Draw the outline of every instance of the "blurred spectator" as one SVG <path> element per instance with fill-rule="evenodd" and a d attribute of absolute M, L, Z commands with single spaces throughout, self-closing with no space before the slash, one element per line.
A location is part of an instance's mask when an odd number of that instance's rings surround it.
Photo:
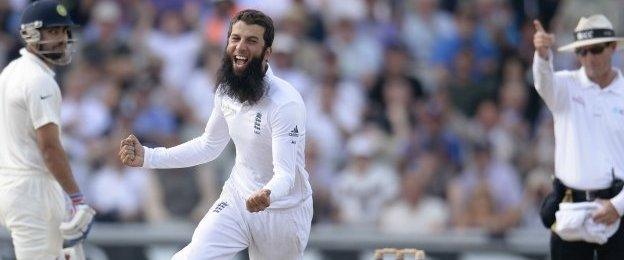
<path fill-rule="evenodd" d="M 335 188 L 333 199 L 338 207 L 340 223 L 347 225 L 359 227 L 376 226 L 383 211 L 390 201 L 395 198 L 398 191 L 398 176 L 394 169 L 383 163 L 375 160 L 375 156 L 379 151 L 379 140 L 369 134 L 364 133 L 360 133 L 350 139 L 347 146 L 350 155 L 352 159 L 347 166 L 345 170 L 340 173 Z"/>
<path fill-rule="evenodd" d="M 405 1 L 407 6 L 405 17 L 401 25 L 401 34 L 402 38 L 407 44 L 412 55 L 421 66 L 426 68 L 434 64 L 433 50 L 435 50 L 442 39 L 449 39 L 455 35 L 457 30 L 452 14 L 446 12 L 439 7 L 441 0 L 412 0 Z"/>
<path fill-rule="evenodd" d="M 525 188 L 522 202 L 522 215 L 521 224 L 522 228 L 538 230 L 544 228 L 539 214 L 543 200 L 552 190 L 552 176 L 554 172 L 554 167 L 545 165 L 544 165 L 530 171 L 524 184 Z"/>
<path fill-rule="evenodd" d="M 398 200 L 385 209 L 381 217 L 381 230 L 385 232 L 407 234 L 414 234 L 418 235 L 439 233 L 447 229 L 450 216 L 448 207 L 442 199 L 430 196 L 426 192 L 427 187 L 430 183 L 431 176 L 431 172 L 419 171 L 403 176 L 401 184 L 402 186 L 401 195 Z"/>
<path fill-rule="evenodd" d="M 274 74 L 292 84 L 294 88 L 300 92 L 302 96 L 307 96 L 311 86 L 311 80 L 301 69 L 295 66 L 295 57 L 294 55 L 299 46 L 297 40 L 289 34 L 279 33 L 275 35 L 273 47 L 271 68 L 274 72 Z"/>
<path fill-rule="evenodd" d="M 347 80 L 343 79 L 337 72 L 337 65 L 336 56 L 331 52 L 326 54 L 326 65 L 324 77 L 320 79 L 314 89 L 305 99 L 309 120 L 317 121 L 317 117 L 323 117 L 327 116 L 331 119 L 342 134 L 350 134 L 360 128 L 366 103 L 363 87 L 357 81 Z M 313 123 L 310 128 L 314 127 Z"/>
<path fill-rule="evenodd" d="M 147 89 L 140 89 L 131 94 L 136 101 L 136 108 L 133 115 L 134 120 L 132 127 L 137 135 L 142 137 L 146 144 L 168 145 L 174 143 L 176 139 L 176 132 L 179 125 L 171 108 L 165 105 L 163 98 L 167 95 L 162 87 L 157 91 L 151 92 Z"/>
<path fill-rule="evenodd" d="M 413 100 L 420 101 L 425 98 L 425 92 L 418 78 L 414 77 L 409 70 L 410 64 L 410 57 L 404 44 L 397 42 L 387 44 L 384 55 L 384 64 L 381 71 L 377 75 L 372 86 L 369 86 L 368 96 L 369 102 L 373 105 L 373 109 L 378 109 L 385 106 L 384 97 L 382 93 L 387 82 L 391 79 L 401 79 L 406 80 L 410 89 L 409 94 L 413 96 Z"/>
<path fill-rule="evenodd" d="M 17 33 L 18 23 L 20 14 L 11 8 L 11 4 L 7 1 L 0 1 L 0 64 L 3 68 L 8 61 L 7 53 L 18 45 L 18 41 L 13 35 Z"/>
<path fill-rule="evenodd" d="M 86 49 L 95 49 L 91 51 L 99 51 L 102 59 L 111 53 L 113 49 L 118 48 L 129 35 L 127 31 L 122 30 L 121 23 L 122 10 L 117 2 L 109 0 L 105 1 L 100 1 L 94 6 L 91 17 L 92 19 L 85 29 L 83 40 L 87 43 Z"/>
<path fill-rule="evenodd" d="M 415 123 L 413 115 L 411 113 L 411 108 L 416 101 L 412 94 L 413 90 L 406 79 L 402 77 L 395 77 L 384 80 L 384 84 L 381 88 L 382 94 L 380 105 L 369 107 L 369 119 L 375 122 L 395 139 L 397 144 L 404 143 L 408 138 Z"/>
<path fill-rule="evenodd" d="M 406 151 L 401 158 L 400 165 L 406 172 L 421 171 L 429 172 L 431 179 L 427 186 L 427 194 L 442 198 L 446 198 L 446 190 L 449 181 L 461 171 L 464 163 L 464 150 L 460 136 L 455 133 L 449 125 L 441 111 L 433 105 L 429 105 L 418 111 L 418 120 L 420 123 L 415 130 Z"/>
<path fill-rule="evenodd" d="M 169 88 L 180 89 L 188 83 L 188 79 L 193 70 L 198 56 L 201 50 L 201 33 L 197 30 L 200 17 L 191 12 L 198 11 L 186 6 L 181 9 L 165 9 L 159 14 L 147 3 L 141 17 L 140 26 L 137 32 L 143 40 L 143 44 L 149 52 L 149 55 L 153 55 L 162 60 L 162 83 Z M 157 23 L 156 29 L 152 29 L 152 25 L 156 19 Z M 189 21 L 188 17 L 193 17 L 196 19 Z M 188 1 L 185 5 L 191 5 Z"/>
<path fill-rule="evenodd" d="M 221 61 L 222 50 L 216 47 L 206 47 L 198 60 L 198 65 L 192 72 L 187 84 L 180 89 L 181 94 L 184 101 L 190 108 L 193 112 L 186 116 L 192 117 L 189 122 L 195 125 L 202 130 L 208 120 L 213 109 L 213 103 L 215 87 L 214 76 L 215 76 Z"/>
<path fill-rule="evenodd" d="M 445 85 L 442 85 L 449 96 L 451 103 L 456 110 L 465 116 L 470 117 L 474 116 L 478 103 L 485 99 L 495 97 L 495 86 L 493 81 L 489 80 L 477 80 L 475 64 L 476 62 L 473 51 L 469 49 L 464 49 L 455 55 L 453 62 L 453 69 L 448 72 L 445 76 L 449 78 Z"/>
<path fill-rule="evenodd" d="M 434 64 L 441 65 L 448 68 L 452 67 L 454 58 L 461 52 L 468 49 L 474 57 L 474 63 L 471 64 L 478 76 L 483 75 L 490 70 L 494 69 L 493 64 L 498 55 L 498 50 L 490 35 L 482 28 L 477 25 L 479 21 L 476 15 L 470 7 L 468 2 L 465 2 L 465 6 L 455 15 L 455 23 L 457 27 L 457 31 L 449 37 L 440 38 L 433 49 L 433 57 Z"/>
<path fill-rule="evenodd" d="M 395 21 L 392 16 L 392 1 L 376 0 L 365 0 L 365 13 L 362 21 L 359 26 L 358 30 L 363 34 L 375 36 L 378 42 L 383 43 L 389 42 L 397 38 L 399 34 L 398 28 L 395 24 Z"/>
<path fill-rule="evenodd" d="M 453 222 L 456 228 L 462 229 L 469 228 L 480 228 L 494 234 L 501 234 L 516 226 L 521 218 L 522 187 L 516 171 L 509 164 L 502 161 L 492 155 L 492 147 L 486 142 L 478 142 L 473 145 L 472 158 L 473 163 L 457 178 L 449 185 L 448 196 L 450 202 Z"/>
<path fill-rule="evenodd" d="M 299 0 L 294 2 L 292 7 L 285 15 L 281 21 L 276 21 L 278 30 L 294 38 L 294 50 L 292 53 L 292 61 L 294 66 L 308 73 L 312 77 L 322 77 L 324 70 L 323 63 L 322 46 L 323 42 L 318 42 L 324 40 L 326 31 L 322 18 L 318 10 L 311 10 L 304 1 Z"/>
<path fill-rule="evenodd" d="M 519 39 L 519 35 L 515 18 L 515 14 L 511 9 L 510 1 L 502 0 L 476 0 L 471 5 L 479 19 L 478 27 L 486 32 L 490 39 L 495 42 L 501 55 L 512 50 L 517 46 Z M 496 69 L 496 64 L 488 64 L 493 66 L 492 69 Z"/>
<path fill-rule="evenodd" d="M 214 46 L 225 46 L 227 38 L 227 31 L 229 27 L 230 18 L 235 14 L 238 8 L 236 6 L 236 1 L 232 0 L 211 0 L 213 5 L 211 10 L 209 14 L 207 15 L 203 25 L 204 29 L 204 38 L 207 43 Z"/>
<path fill-rule="evenodd" d="M 371 81 L 374 74 L 381 67 L 382 49 L 381 44 L 372 36 L 358 32 L 357 27 L 364 15 L 365 10 L 363 4 L 358 0 L 354 1 L 351 0 L 347 1 L 332 1 L 330 7 L 328 19 L 330 32 L 327 44 L 332 51 L 336 54 L 339 67 L 340 74 L 347 79 L 361 81 L 365 83 Z M 361 62 L 363 58 L 367 62 Z"/>
<path fill-rule="evenodd" d="M 241 6 L 241 9 L 254 9 L 262 11 L 274 20 L 281 20 L 288 11 L 292 6 L 295 1 L 291 0 L 272 0 L 270 4 L 266 4 L 261 1 L 251 0 L 239 0 L 235 1 Z"/>
<path fill-rule="evenodd" d="M 311 138 L 306 139 L 306 158 L 306 169 L 309 173 L 311 185 L 314 191 L 312 195 L 314 200 L 313 209 L 313 225 L 320 223 L 329 224 L 339 221 L 337 208 L 332 199 L 332 186 L 337 181 L 334 175 L 334 169 L 328 169 L 319 156 L 321 156 L 321 152 L 318 148 L 321 142 Z"/>
<path fill-rule="evenodd" d="M 469 140 L 478 142 L 484 140 L 488 142 L 492 147 L 492 154 L 496 159 L 506 163 L 511 163 L 514 158 L 517 154 L 519 149 L 515 144 L 513 138 L 513 133 L 507 129 L 504 128 L 500 120 L 500 113 L 498 105 L 491 99 L 481 101 L 478 105 L 475 119 L 467 130 Z"/>
<path fill-rule="evenodd" d="M 112 222 L 129 222 L 142 221 L 147 199 L 146 196 L 148 188 L 148 183 L 147 179 L 151 173 L 149 170 L 138 168 L 128 168 L 123 166 L 113 151 L 103 166 L 103 167 L 94 173 L 91 181 L 89 197 L 98 213 L 97 218 L 98 221 Z M 117 148 L 116 142 L 112 142 L 114 148 Z"/>

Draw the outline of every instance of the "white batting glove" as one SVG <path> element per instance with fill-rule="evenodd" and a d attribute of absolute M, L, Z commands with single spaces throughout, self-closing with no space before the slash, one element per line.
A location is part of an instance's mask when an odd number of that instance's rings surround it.
<path fill-rule="evenodd" d="M 89 206 L 85 204 L 80 204 L 75 206 L 75 213 L 71 219 L 67 222 L 61 223 L 60 228 L 61 234 L 65 242 L 65 246 L 71 247 L 83 241 L 87 236 L 90 230 L 95 214 L 95 210 Z"/>

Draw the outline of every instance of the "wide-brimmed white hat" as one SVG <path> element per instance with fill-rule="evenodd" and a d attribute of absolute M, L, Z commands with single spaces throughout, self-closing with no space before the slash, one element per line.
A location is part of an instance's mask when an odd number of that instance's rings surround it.
<path fill-rule="evenodd" d="M 557 51 L 572 51 L 579 47 L 608 42 L 618 42 L 618 49 L 624 48 L 624 37 L 616 37 L 612 24 L 603 14 L 596 14 L 588 17 L 581 17 L 574 31 L 574 36 L 575 42 L 559 47 Z"/>

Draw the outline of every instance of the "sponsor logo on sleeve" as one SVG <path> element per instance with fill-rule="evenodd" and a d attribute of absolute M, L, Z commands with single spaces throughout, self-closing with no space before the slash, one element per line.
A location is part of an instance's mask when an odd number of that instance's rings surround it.
<path fill-rule="evenodd" d="M 299 137 L 299 133 L 298 128 L 296 125 L 293 130 L 290 133 L 289 131 L 289 136 L 292 137 Z M 291 139 L 290 143 L 292 144 L 296 144 L 298 142 L 294 139 Z"/>
<path fill-rule="evenodd" d="M 294 137 L 298 137 L 299 135 L 298 127 L 296 125 L 293 130 L 289 133 L 289 136 Z"/>

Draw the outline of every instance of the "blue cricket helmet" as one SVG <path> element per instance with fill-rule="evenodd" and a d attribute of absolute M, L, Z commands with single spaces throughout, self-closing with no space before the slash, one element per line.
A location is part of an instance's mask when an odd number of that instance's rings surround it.
<path fill-rule="evenodd" d="M 20 23 L 23 26 L 29 24 L 37 23 L 40 24 L 40 28 L 45 28 L 61 26 L 67 26 L 71 27 L 75 26 L 71 19 L 67 10 L 62 4 L 54 0 L 40 0 L 34 2 L 27 6 L 22 15 Z"/>
<path fill-rule="evenodd" d="M 66 8 L 59 2 L 55 0 L 40 0 L 32 3 L 27 6 L 22 15 L 20 23 L 20 33 L 21 37 L 27 45 L 31 45 L 30 50 L 43 59 L 51 63 L 59 65 L 67 65 L 71 60 L 71 54 L 73 51 L 70 44 L 75 41 L 72 37 L 71 28 L 76 26 L 72 21 Z M 68 27 L 68 39 L 64 40 L 43 40 L 42 37 L 41 29 L 51 28 L 53 27 Z M 67 42 L 67 47 L 62 50 L 54 50 L 48 47 L 60 42 Z M 47 48 L 44 48 L 44 44 L 48 46 Z"/>

